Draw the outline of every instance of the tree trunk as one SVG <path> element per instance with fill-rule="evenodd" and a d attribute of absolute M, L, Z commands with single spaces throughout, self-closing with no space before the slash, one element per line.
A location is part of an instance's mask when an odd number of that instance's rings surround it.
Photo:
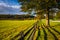
<path fill-rule="evenodd" d="M 37 19 L 40 20 L 41 20 L 41 15 L 38 15 L 37 13 Z"/>
<path fill-rule="evenodd" d="M 47 27 L 50 26 L 49 21 L 49 10 L 47 8 L 46 19 L 46 25 Z"/>

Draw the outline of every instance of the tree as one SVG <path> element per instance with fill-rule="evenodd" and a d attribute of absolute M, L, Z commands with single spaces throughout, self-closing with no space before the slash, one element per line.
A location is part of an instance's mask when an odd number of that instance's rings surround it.
<path fill-rule="evenodd" d="M 60 20 L 60 11 L 58 11 L 55 17 L 56 17 L 56 19 Z"/>
<path fill-rule="evenodd" d="M 49 9 L 56 7 L 56 0 L 19 0 L 19 2 L 22 6 L 21 7 L 21 11 L 27 12 L 31 11 L 30 12 L 34 11 L 39 15 L 43 13 L 40 13 L 44 11 L 46 14 L 46 26 L 49 26 L 49 12 L 50 10 Z"/>
<path fill-rule="evenodd" d="M 56 0 L 58 8 L 60 9 L 60 0 Z"/>

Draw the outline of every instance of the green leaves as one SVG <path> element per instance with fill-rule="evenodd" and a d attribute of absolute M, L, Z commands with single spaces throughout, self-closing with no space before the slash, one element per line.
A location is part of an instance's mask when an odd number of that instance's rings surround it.
<path fill-rule="evenodd" d="M 54 0 L 19 0 L 19 2 L 23 3 L 21 4 L 22 6 L 21 7 L 22 11 L 27 12 L 31 9 L 31 11 L 35 10 L 36 11 L 40 10 L 44 10 L 48 8 L 52 8 L 56 6 L 56 1 Z"/>

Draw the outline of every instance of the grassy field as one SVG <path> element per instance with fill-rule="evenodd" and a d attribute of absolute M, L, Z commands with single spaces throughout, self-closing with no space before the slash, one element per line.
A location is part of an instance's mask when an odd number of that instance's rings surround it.
<path fill-rule="evenodd" d="M 17 20 L 0 20 L 0 40 L 4 39 L 5 40 L 9 40 L 18 34 L 23 30 L 27 30 L 32 27 L 32 25 L 37 21 L 35 20 L 23 20 L 25 21 Z"/>
<path fill-rule="evenodd" d="M 46 20 L 44 19 L 40 21 L 38 25 L 40 26 L 39 28 L 41 29 L 37 32 L 39 33 L 40 31 L 40 34 L 38 38 L 36 39 L 39 40 L 60 40 L 60 22 L 52 22 L 54 21 L 50 20 L 50 27 L 45 27 L 46 24 L 45 24 Z M 37 35 L 38 35 L 38 34 L 37 33 Z M 44 24 L 44 25 L 43 25 L 43 24 Z M 41 26 L 41 25 L 42 25 L 42 26 Z"/>
<path fill-rule="evenodd" d="M 60 22 L 54 22 L 50 21 L 50 23 L 51 27 L 45 27 L 46 24 L 45 24 L 46 20 L 44 18 L 42 21 L 38 22 L 36 29 L 34 26 L 33 28 L 34 24 L 35 23 L 38 21 L 34 20 L 0 20 L 0 40 L 21 40 L 20 37 L 21 39 L 20 33 L 22 32 L 24 32 L 24 36 L 24 40 L 33 40 L 31 39 L 36 40 L 60 40 Z M 44 25 L 42 25 L 43 23 Z M 22 38 L 22 40 L 23 40 L 23 39 Z M 22 34 L 23 34 L 23 33 L 22 33 Z"/>

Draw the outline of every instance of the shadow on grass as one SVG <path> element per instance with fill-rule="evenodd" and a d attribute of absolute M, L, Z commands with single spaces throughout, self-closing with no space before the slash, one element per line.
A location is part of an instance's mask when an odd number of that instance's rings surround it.
<path fill-rule="evenodd" d="M 22 36 L 17 40 L 24 40 L 24 37 L 29 34 L 29 33 L 34 27 L 34 26 L 24 34 L 24 31 L 22 31 L 17 35 L 13 38 L 10 40 L 13 40 L 19 36 Z"/>
<path fill-rule="evenodd" d="M 56 32 L 60 35 L 60 32 L 55 29 L 51 27 L 50 28 Z"/>
<path fill-rule="evenodd" d="M 36 25 L 35 25 L 25 34 L 21 33 L 23 34 L 23 38 L 22 36 L 19 40 L 24 40 L 24 37 L 29 34 L 32 29 L 34 29 L 30 35 L 27 40 L 33 40 L 33 37 L 36 31 Z"/>
<path fill-rule="evenodd" d="M 24 40 L 24 37 L 29 34 L 29 32 L 34 28 L 32 27 L 31 29 L 26 32 L 27 33 L 22 35 L 24 36 L 18 39 L 19 40 Z"/>
<path fill-rule="evenodd" d="M 44 40 L 47 40 L 47 34 L 44 28 L 42 27 L 43 28 L 44 36 Z"/>
<path fill-rule="evenodd" d="M 38 26 L 38 35 L 36 39 L 37 40 L 38 40 L 38 39 L 40 36 L 40 28 L 39 27 L 41 26 Z"/>
<path fill-rule="evenodd" d="M 36 31 L 35 28 L 30 35 L 27 40 L 33 40 L 34 35 Z"/>
<path fill-rule="evenodd" d="M 50 33 L 54 36 L 55 40 L 59 40 L 58 39 L 54 33 L 52 32 L 51 31 L 49 28 L 47 28 Z"/>

